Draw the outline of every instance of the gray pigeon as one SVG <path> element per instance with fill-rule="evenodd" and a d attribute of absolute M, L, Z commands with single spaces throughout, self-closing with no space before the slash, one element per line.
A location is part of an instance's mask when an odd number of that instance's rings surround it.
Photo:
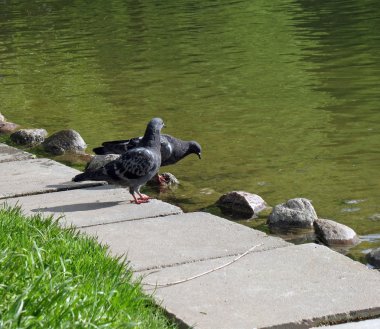
<path fill-rule="evenodd" d="M 201 159 L 201 146 L 195 141 L 184 141 L 169 135 L 164 134 L 160 136 L 161 146 L 161 166 L 165 166 L 169 165 L 174 164 L 184 158 L 190 154 L 196 154 Z M 102 147 L 98 147 L 93 149 L 94 153 L 99 155 L 112 154 L 122 154 L 129 150 L 140 146 L 143 138 L 141 137 L 137 137 L 127 140 L 123 140 L 109 141 L 102 143 Z"/>
<path fill-rule="evenodd" d="M 73 181 L 77 182 L 87 180 L 103 180 L 120 185 L 129 187 L 129 191 L 133 197 L 136 204 L 148 202 L 149 197 L 140 193 L 140 188 L 148 182 L 158 171 L 161 163 L 160 140 L 160 132 L 164 125 L 162 119 L 158 118 L 153 118 L 148 124 L 145 133 L 138 146 L 123 153 L 121 157 L 108 163 L 99 169 L 93 170 L 88 170 L 74 177 Z M 137 193 L 138 199 L 134 194 Z"/>

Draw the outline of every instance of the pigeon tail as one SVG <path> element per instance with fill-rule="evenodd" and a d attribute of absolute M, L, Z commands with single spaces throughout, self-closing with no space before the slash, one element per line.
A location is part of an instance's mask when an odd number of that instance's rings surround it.
<path fill-rule="evenodd" d="M 72 180 L 75 182 L 79 182 L 89 180 L 93 180 L 98 181 L 107 180 L 108 177 L 106 172 L 105 172 L 104 168 L 100 168 L 99 170 L 91 171 L 86 171 L 82 173 L 75 176 Z"/>
<path fill-rule="evenodd" d="M 105 147 L 97 147 L 93 149 L 93 152 L 98 155 L 105 155 L 111 153 L 110 151 L 109 153 Z"/>

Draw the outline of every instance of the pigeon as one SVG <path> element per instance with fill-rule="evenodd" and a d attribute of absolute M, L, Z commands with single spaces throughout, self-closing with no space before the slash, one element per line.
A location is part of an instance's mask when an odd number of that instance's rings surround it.
<path fill-rule="evenodd" d="M 159 118 L 153 118 L 148 124 L 144 135 L 137 146 L 124 152 L 119 158 L 110 162 L 96 170 L 88 170 L 74 177 L 73 181 L 78 182 L 86 180 L 103 180 L 120 185 L 129 187 L 129 191 L 133 198 L 136 204 L 148 202 L 149 198 L 148 196 L 140 193 L 140 188 L 144 185 L 157 174 L 161 163 L 160 140 L 160 132 L 164 125 L 163 120 Z M 139 195 L 137 198 L 135 194 Z"/>
<path fill-rule="evenodd" d="M 196 154 L 201 160 L 201 148 L 200 144 L 195 141 L 184 141 L 169 135 L 164 134 L 160 136 L 161 148 L 161 166 L 165 166 L 169 165 L 174 164 L 184 158 L 190 154 Z M 135 138 L 124 140 L 109 141 L 102 143 L 102 147 L 98 147 L 93 149 L 94 153 L 99 155 L 112 154 L 122 154 L 127 151 L 140 146 L 143 137 L 135 137 Z"/>

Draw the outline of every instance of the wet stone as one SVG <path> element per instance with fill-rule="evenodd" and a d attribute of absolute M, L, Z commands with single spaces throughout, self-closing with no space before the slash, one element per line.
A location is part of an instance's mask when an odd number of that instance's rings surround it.
<path fill-rule="evenodd" d="M 177 185 L 179 185 L 179 180 L 172 174 L 168 172 L 165 172 L 158 175 L 158 174 L 153 177 L 148 183 L 148 185 L 153 186 L 159 186 L 163 188 L 167 187 L 171 187 Z M 159 176 L 160 175 L 162 180 L 163 181 L 160 181 Z"/>
<path fill-rule="evenodd" d="M 380 248 L 378 248 L 373 250 L 369 253 L 368 253 L 366 257 L 368 262 L 372 265 L 377 268 L 380 268 Z"/>
<path fill-rule="evenodd" d="M 49 137 L 43 142 L 42 146 L 46 151 L 55 155 L 61 155 L 67 152 L 78 153 L 82 152 L 86 149 L 87 145 L 79 133 L 74 130 L 68 129 L 70 130 L 63 130 L 55 133 Z"/>
<path fill-rule="evenodd" d="M 317 238 L 325 244 L 329 246 L 340 245 L 355 245 L 359 243 L 359 239 L 355 231 L 351 229 L 351 228 L 347 226 L 328 219 L 318 219 L 314 221 L 314 226 Z"/>
<path fill-rule="evenodd" d="M 380 221 L 380 213 L 376 213 L 370 216 L 369 217 L 370 220 L 375 221 Z"/>
<path fill-rule="evenodd" d="M 165 180 L 165 184 L 170 186 L 171 185 L 177 185 L 179 184 L 179 180 L 172 174 L 168 172 L 167 172 L 160 174 L 163 178 Z"/>
<path fill-rule="evenodd" d="M 268 224 L 271 226 L 289 227 L 310 228 L 313 226 L 313 222 L 317 219 L 317 215 L 311 203 L 308 199 L 302 198 L 289 199 L 286 203 L 277 205 L 273 208 L 272 212 L 268 218 Z"/>
<path fill-rule="evenodd" d="M 120 156 L 120 154 L 108 154 L 104 155 L 97 155 L 93 156 L 91 160 L 88 164 L 86 168 L 86 170 L 94 170 L 98 169 L 102 167 L 108 163 L 119 158 Z"/>
<path fill-rule="evenodd" d="M 15 143 L 21 145 L 31 146 L 35 146 L 40 144 L 44 141 L 46 136 L 47 136 L 47 131 L 44 129 L 21 129 L 11 134 L 10 139 Z"/>
<path fill-rule="evenodd" d="M 257 216 L 260 212 L 268 207 L 267 203 L 258 195 L 243 191 L 233 191 L 228 193 L 221 196 L 217 202 L 217 206 L 221 208 L 222 211 L 227 212 L 233 215 L 241 215 L 249 217 L 253 217 Z"/>
<path fill-rule="evenodd" d="M 11 133 L 20 127 L 16 124 L 15 123 L 2 121 L 0 119 L 0 134 L 6 134 Z"/>

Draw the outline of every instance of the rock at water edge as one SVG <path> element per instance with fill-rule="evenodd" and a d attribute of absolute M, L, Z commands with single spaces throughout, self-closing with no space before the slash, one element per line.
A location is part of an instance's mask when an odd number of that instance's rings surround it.
<path fill-rule="evenodd" d="M 46 139 L 42 144 L 42 145 L 46 151 L 55 155 L 61 155 L 67 152 L 78 153 L 84 152 L 87 146 L 85 142 L 78 132 L 74 130 L 68 129 L 70 130 L 63 130 L 55 133 Z"/>
<path fill-rule="evenodd" d="M 314 221 L 314 226 L 317 238 L 322 242 L 328 246 L 341 245 L 357 245 L 360 241 L 355 231 L 347 226 L 328 219 L 318 219 Z"/>
<path fill-rule="evenodd" d="M 10 139 L 15 143 L 21 145 L 32 146 L 36 146 L 42 143 L 47 135 L 47 131 L 44 129 L 21 129 L 11 134 Z"/>
<path fill-rule="evenodd" d="M 237 215 L 242 214 L 251 217 L 256 216 L 259 212 L 268 207 L 267 203 L 258 195 L 243 191 L 232 191 L 221 196 L 219 200 L 217 201 L 217 205 L 224 210 L 225 210 Z"/>
<path fill-rule="evenodd" d="M 368 253 L 366 257 L 368 262 L 372 265 L 378 268 L 380 268 L 380 248 L 378 248 L 373 250 L 369 253 Z"/>
<path fill-rule="evenodd" d="M 311 203 L 308 199 L 302 198 L 289 199 L 286 203 L 280 204 L 275 206 L 272 211 L 268 218 L 267 222 L 270 226 L 287 227 L 310 228 L 313 226 L 313 222 L 317 219 L 317 215 Z"/>
<path fill-rule="evenodd" d="M 91 160 L 88 164 L 86 168 L 86 170 L 88 170 L 93 171 L 102 167 L 108 163 L 119 158 L 122 155 L 118 154 L 108 154 L 104 155 L 97 155 L 93 156 Z"/>

